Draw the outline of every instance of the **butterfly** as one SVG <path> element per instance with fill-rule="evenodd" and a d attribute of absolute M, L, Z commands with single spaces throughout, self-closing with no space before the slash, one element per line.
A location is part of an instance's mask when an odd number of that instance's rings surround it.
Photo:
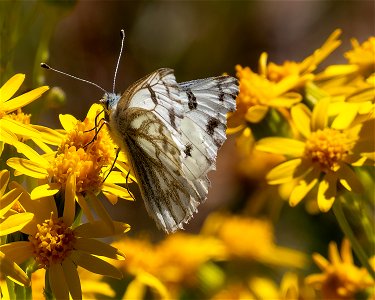
<path fill-rule="evenodd" d="M 235 110 L 238 91 L 238 80 L 229 76 L 222 76 L 177 83 L 172 69 L 159 69 L 136 82 L 126 90 L 122 96 L 106 94 L 101 102 L 105 107 L 109 117 L 110 131 L 114 140 L 126 154 L 129 159 L 136 178 L 149 215 L 154 219 L 158 227 L 169 233 L 183 228 L 183 224 L 188 222 L 196 211 L 199 204 L 205 201 L 210 183 L 206 173 L 215 169 L 215 163 L 218 150 L 226 139 L 226 114 Z"/>
<path fill-rule="evenodd" d="M 164 68 L 157 70 L 132 84 L 121 96 L 117 94 L 105 92 L 104 96 L 100 101 L 104 107 L 113 139 L 129 159 L 133 174 L 137 180 L 148 214 L 153 218 L 157 226 L 169 234 L 183 228 L 183 224 L 188 222 L 197 210 L 198 205 L 206 200 L 210 183 L 207 175 L 209 171 L 214 170 L 218 151 L 226 139 L 226 113 L 235 111 L 236 105 L 236 100 L 239 90 L 237 79 L 226 75 L 177 83 L 172 69 Z M 42 67 L 54 70 L 74 78 L 76 77 L 51 68 L 43 63 Z M 115 75 L 116 76 L 119 63 L 118 59 Z M 104 90 L 100 86 L 90 83 Z M 119 60 L 122 52 L 121 47 Z"/>

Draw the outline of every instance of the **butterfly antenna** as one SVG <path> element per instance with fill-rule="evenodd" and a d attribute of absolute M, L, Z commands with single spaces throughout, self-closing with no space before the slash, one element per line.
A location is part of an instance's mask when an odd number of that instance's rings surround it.
<path fill-rule="evenodd" d="M 61 71 L 53 68 L 48 65 L 45 63 L 41 63 L 41 67 L 45 69 L 51 70 L 61 74 L 75 79 L 81 81 L 85 82 L 94 86 L 98 88 L 104 92 L 104 93 L 108 94 L 108 93 L 105 89 L 100 86 L 99 85 L 87 80 L 77 77 L 67 73 Z"/>
<path fill-rule="evenodd" d="M 125 36 L 125 32 L 122 28 L 120 33 L 121 35 L 121 47 L 115 70 L 113 84 L 113 88 L 112 92 L 115 93 L 115 89 L 116 81 L 119 65 L 123 50 Z"/>

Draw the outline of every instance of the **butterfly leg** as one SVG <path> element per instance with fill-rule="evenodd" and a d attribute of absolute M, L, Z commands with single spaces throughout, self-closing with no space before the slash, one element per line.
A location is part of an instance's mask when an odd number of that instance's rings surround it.
<path fill-rule="evenodd" d="M 115 158 L 108 172 L 108 173 L 104 179 L 102 183 L 106 182 L 104 181 L 106 180 L 113 169 L 117 160 L 119 153 L 121 149 L 119 148 L 117 148 Z"/>
<path fill-rule="evenodd" d="M 109 123 L 103 118 L 104 119 L 100 119 L 99 122 L 102 121 L 104 121 L 100 124 L 99 128 L 95 127 L 92 129 L 96 129 L 96 132 L 94 136 L 91 141 L 87 143 L 87 144 L 82 147 L 85 148 L 86 148 L 96 140 L 97 136 L 102 128 L 103 128 L 104 125 L 109 125 Z"/>
<path fill-rule="evenodd" d="M 97 129 L 98 128 L 98 124 L 101 123 L 99 122 L 106 119 L 103 118 L 98 121 L 98 117 L 104 112 L 104 109 L 102 110 L 96 115 L 95 120 L 95 126 L 91 129 L 84 131 L 86 134 L 86 132 L 90 132 Z M 96 133 L 95 137 L 97 135 L 97 131 Z"/>
<path fill-rule="evenodd" d="M 130 168 L 127 173 L 126 180 L 126 188 L 129 194 L 135 202 L 135 200 L 136 200 L 133 195 L 129 190 L 128 180 L 130 173 Z"/>

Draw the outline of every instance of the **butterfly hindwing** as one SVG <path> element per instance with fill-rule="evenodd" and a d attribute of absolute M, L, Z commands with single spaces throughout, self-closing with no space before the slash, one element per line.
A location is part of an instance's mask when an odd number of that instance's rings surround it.
<path fill-rule="evenodd" d="M 229 76 L 219 76 L 199 80 L 195 80 L 179 84 L 183 99 L 184 111 L 184 117 L 181 124 L 182 136 L 182 142 L 189 150 L 186 154 L 183 161 L 187 176 L 197 179 L 208 173 L 208 171 L 215 169 L 215 162 L 218 150 L 226 139 L 226 114 L 235 110 L 236 104 L 235 100 L 238 93 L 238 84 L 237 79 Z"/>

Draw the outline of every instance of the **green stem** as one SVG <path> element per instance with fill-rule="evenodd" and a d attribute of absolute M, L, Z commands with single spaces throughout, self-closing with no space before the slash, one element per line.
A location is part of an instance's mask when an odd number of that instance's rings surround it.
<path fill-rule="evenodd" d="M 54 299 L 52 291 L 49 280 L 49 269 L 46 269 L 45 276 L 45 288 L 44 292 L 45 298 L 47 300 L 52 300 Z"/>
<path fill-rule="evenodd" d="M 340 227 L 341 229 L 349 240 L 352 246 L 352 248 L 362 265 L 365 266 L 370 275 L 375 279 L 375 272 L 370 265 L 368 261 L 368 258 L 365 252 L 357 240 L 346 218 L 342 208 L 340 198 L 334 202 L 333 209 L 333 211 Z"/>

